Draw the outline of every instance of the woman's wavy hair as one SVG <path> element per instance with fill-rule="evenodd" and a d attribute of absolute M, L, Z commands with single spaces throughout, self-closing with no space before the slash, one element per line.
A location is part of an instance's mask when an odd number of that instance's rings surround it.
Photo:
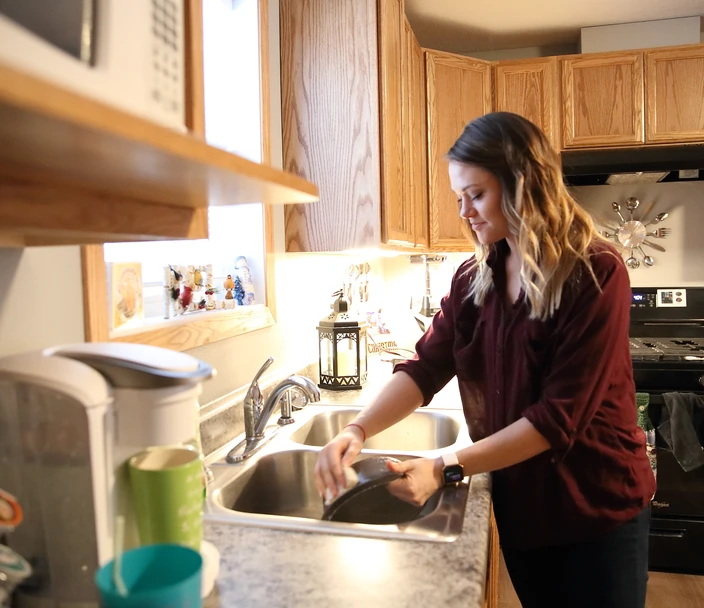
<path fill-rule="evenodd" d="M 516 235 L 521 257 L 520 281 L 530 309 L 530 318 L 546 320 L 559 308 L 564 287 L 577 268 L 582 264 L 596 282 L 589 255 L 589 247 L 595 239 L 601 240 L 590 216 L 570 195 L 564 183 L 560 158 L 541 130 L 525 118 L 509 112 L 496 112 L 479 117 L 468 124 L 447 154 L 449 160 L 479 167 L 490 172 L 499 180 L 503 192 L 501 206 L 512 234 Z M 464 229 L 474 243 L 477 272 L 466 296 L 480 306 L 493 285 L 492 272 L 486 262 L 494 246 L 480 244 L 467 220 L 462 220 Z"/>

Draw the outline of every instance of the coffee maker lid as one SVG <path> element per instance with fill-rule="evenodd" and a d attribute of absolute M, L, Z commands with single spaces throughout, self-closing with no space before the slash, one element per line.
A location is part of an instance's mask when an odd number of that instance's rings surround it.
<path fill-rule="evenodd" d="M 210 365 L 189 355 L 163 348 L 147 345 L 127 343 L 97 343 L 80 343 L 55 347 L 44 351 L 47 356 L 60 356 L 80 361 L 92 367 L 105 376 L 113 387 L 134 389 L 153 388 L 160 388 L 183 385 L 192 385 L 213 376 L 215 371 Z"/>

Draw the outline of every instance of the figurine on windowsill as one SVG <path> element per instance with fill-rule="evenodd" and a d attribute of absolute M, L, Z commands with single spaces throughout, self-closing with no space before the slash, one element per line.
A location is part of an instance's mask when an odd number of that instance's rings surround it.
<path fill-rule="evenodd" d="M 255 303 L 255 299 L 254 288 L 251 273 L 246 260 L 245 256 L 238 256 L 235 261 L 235 275 L 240 281 L 241 287 L 244 293 L 242 300 L 241 305 L 251 305 Z"/>
<path fill-rule="evenodd" d="M 205 306 L 207 310 L 214 310 L 216 307 L 215 295 L 216 291 L 211 285 L 207 285 L 205 292 L 207 300 Z"/>
<path fill-rule="evenodd" d="M 236 277 L 234 283 L 234 297 L 238 305 L 240 306 L 244 305 L 244 300 L 246 296 L 244 289 L 242 288 L 242 284 L 239 277 Z"/>
<path fill-rule="evenodd" d="M 225 298 L 227 300 L 232 300 L 233 298 L 232 290 L 233 290 L 235 285 L 231 275 L 228 274 L 226 278 L 223 283 L 223 287 L 226 291 Z"/>

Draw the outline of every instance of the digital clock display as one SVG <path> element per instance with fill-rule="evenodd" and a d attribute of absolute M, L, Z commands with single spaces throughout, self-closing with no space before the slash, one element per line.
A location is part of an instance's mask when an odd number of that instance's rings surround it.
<path fill-rule="evenodd" d="M 633 294 L 632 297 L 634 302 L 640 302 L 645 300 L 645 296 L 642 294 Z"/>

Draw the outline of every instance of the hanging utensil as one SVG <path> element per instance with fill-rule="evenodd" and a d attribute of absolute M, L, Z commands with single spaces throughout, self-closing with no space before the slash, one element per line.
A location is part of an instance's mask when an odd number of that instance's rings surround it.
<path fill-rule="evenodd" d="M 623 223 L 627 222 L 621 213 L 621 206 L 620 204 L 616 202 L 612 202 L 612 209 L 616 212 Z"/>
<path fill-rule="evenodd" d="M 629 197 L 626 201 L 626 206 L 630 214 L 630 221 L 633 221 L 633 216 L 634 212 L 640 204 L 640 202 L 637 198 L 633 197 Z"/>
<path fill-rule="evenodd" d="M 649 256 L 645 253 L 640 245 L 637 248 L 643 257 L 643 262 L 646 266 L 650 267 L 654 265 L 654 259 L 650 256 Z"/>
<path fill-rule="evenodd" d="M 646 232 L 647 236 L 652 236 L 658 238 L 664 238 L 671 234 L 671 229 L 669 228 L 658 228 L 651 232 Z"/>
<path fill-rule="evenodd" d="M 642 243 L 652 248 L 665 253 L 666 249 L 665 248 L 659 245 L 647 240 L 646 240 Z"/>
<path fill-rule="evenodd" d="M 669 217 L 669 213 L 665 212 L 661 213 L 660 213 L 653 218 L 654 219 L 645 224 L 645 226 L 647 226 L 651 224 L 656 224 L 662 221 L 663 221 Z"/>
<path fill-rule="evenodd" d="M 632 269 L 636 269 L 640 266 L 640 262 L 633 256 L 633 251 L 631 248 L 630 253 L 630 257 L 626 259 L 626 264 L 628 268 Z"/>

